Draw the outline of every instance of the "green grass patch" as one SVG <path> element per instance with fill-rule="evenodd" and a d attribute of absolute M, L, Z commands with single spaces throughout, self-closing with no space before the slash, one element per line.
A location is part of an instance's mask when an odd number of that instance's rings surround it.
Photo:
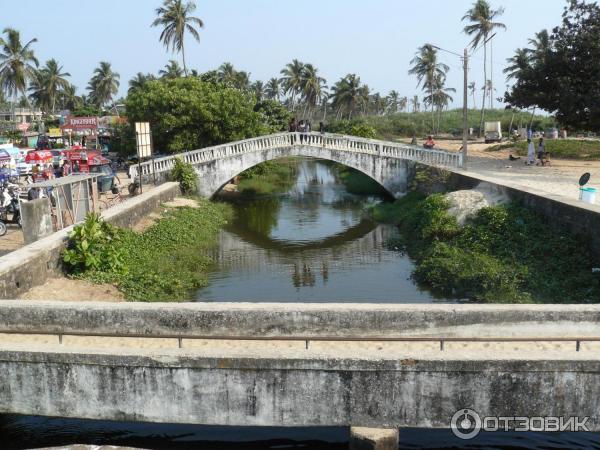
<path fill-rule="evenodd" d="M 381 139 L 392 140 L 403 137 L 411 137 L 415 135 L 421 137 L 431 133 L 432 127 L 432 119 L 431 112 L 408 113 L 404 112 L 380 116 L 370 116 L 353 121 L 353 125 L 364 123 L 375 130 L 377 138 Z M 511 110 L 495 109 L 485 111 L 485 121 L 500 121 L 505 134 L 512 122 L 513 129 L 530 123 L 531 114 L 525 111 L 514 115 Z M 441 112 L 439 127 L 439 133 L 453 135 L 457 137 L 462 136 L 463 124 L 463 113 L 461 108 Z M 535 115 L 532 125 L 533 129 L 540 131 L 557 125 L 554 118 L 546 116 Z M 478 132 L 481 116 L 481 110 L 468 109 L 468 126 Z M 437 126 L 437 114 L 436 116 L 436 128 Z"/>
<path fill-rule="evenodd" d="M 231 206 L 199 199 L 199 208 L 178 208 L 168 211 L 164 217 L 143 233 L 136 233 L 130 230 L 117 229 L 117 238 L 112 240 L 110 254 L 118 253 L 121 264 L 100 264 L 96 269 L 74 268 L 73 275 L 93 282 L 114 284 L 123 292 L 128 300 L 139 301 L 190 301 L 197 290 L 208 285 L 208 273 L 213 263 L 207 251 L 215 245 L 217 236 L 220 230 L 232 216 Z M 102 254 L 98 254 L 99 259 L 103 258 Z M 72 240 L 70 247 L 75 246 Z"/>
<path fill-rule="evenodd" d="M 550 153 L 550 158 L 584 160 L 600 160 L 600 141 L 596 140 L 561 139 L 559 140 L 545 140 L 546 151 Z M 508 149 L 514 149 L 517 154 L 521 156 L 527 156 L 527 141 L 521 141 L 516 143 L 506 143 L 490 147 L 487 151 L 496 151 Z M 535 139 L 534 141 L 537 153 L 537 146 L 540 139 Z"/>
<path fill-rule="evenodd" d="M 414 192 L 392 204 L 382 204 L 373 208 L 372 213 L 376 220 L 398 224 L 402 238 L 393 244 L 414 257 L 417 264 L 414 277 L 417 281 L 427 285 L 443 295 L 491 303 L 600 303 L 600 274 L 592 274 L 592 268 L 597 266 L 586 242 L 569 234 L 566 230 L 556 230 L 548 226 L 546 219 L 516 204 L 482 209 L 464 228 L 459 226 L 454 218 L 447 214 L 448 206 L 442 195 L 425 196 Z"/>

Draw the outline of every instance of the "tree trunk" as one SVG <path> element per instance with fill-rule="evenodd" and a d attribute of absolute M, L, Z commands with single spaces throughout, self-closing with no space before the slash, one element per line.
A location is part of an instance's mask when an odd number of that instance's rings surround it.
<path fill-rule="evenodd" d="M 184 72 L 186 79 L 188 75 L 186 62 L 185 55 L 185 51 L 183 43 L 183 40 L 182 43 L 182 57 L 184 69 Z"/>
<path fill-rule="evenodd" d="M 485 108 L 486 95 L 487 85 L 487 45 L 488 44 L 484 43 L 484 88 L 483 93 L 482 106 L 480 124 L 478 135 L 479 138 L 481 138 L 483 131 L 484 126 Z"/>
<path fill-rule="evenodd" d="M 512 114 L 510 123 L 508 133 L 509 131 L 509 138 L 511 137 L 511 133 L 514 120 L 515 114 L 514 108 Z"/>
<path fill-rule="evenodd" d="M 531 129 L 535 114 L 537 107 L 537 106 L 533 109 L 529 124 L 529 129 Z"/>

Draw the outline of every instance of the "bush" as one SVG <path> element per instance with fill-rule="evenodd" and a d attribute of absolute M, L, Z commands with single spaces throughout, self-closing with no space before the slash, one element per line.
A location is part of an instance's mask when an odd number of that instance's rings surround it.
<path fill-rule="evenodd" d="M 517 204 L 481 209 L 472 221 L 462 228 L 447 213 L 448 204 L 442 195 L 425 196 L 414 191 L 393 204 L 377 205 L 371 212 L 375 219 L 398 224 L 401 232 L 400 238 L 391 245 L 407 252 L 417 260 L 417 266 L 414 275 L 417 280 L 451 296 L 487 302 L 600 303 L 600 274 L 592 274 L 592 268 L 597 266 L 588 244 L 580 238 L 572 236 L 567 230 L 551 228 L 546 219 Z"/>
<path fill-rule="evenodd" d="M 124 265 L 123 260 L 124 256 L 119 246 L 119 234 L 118 230 L 102 220 L 99 214 L 90 213 L 83 224 L 76 226 L 69 236 L 69 243 L 67 249 L 63 251 L 63 260 L 71 273 L 81 273 L 87 271 L 100 271 L 119 272 L 123 270 Z"/>
<path fill-rule="evenodd" d="M 175 181 L 179 182 L 182 193 L 188 195 L 197 191 L 197 175 L 192 165 L 183 161 L 179 156 L 174 161 L 174 166 L 171 173 L 171 178 Z"/>

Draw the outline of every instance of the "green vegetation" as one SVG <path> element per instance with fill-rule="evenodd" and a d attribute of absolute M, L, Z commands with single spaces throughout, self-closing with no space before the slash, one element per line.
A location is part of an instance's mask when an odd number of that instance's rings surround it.
<path fill-rule="evenodd" d="M 286 191 L 290 189 L 295 181 L 298 167 L 297 161 L 293 158 L 287 158 L 274 161 L 269 161 L 256 166 L 244 172 L 240 176 L 241 180 L 238 186 L 239 192 L 246 196 L 263 195 L 267 195 Z"/>
<path fill-rule="evenodd" d="M 350 123 L 359 124 L 363 123 L 374 128 L 376 132 L 376 138 L 388 140 L 392 140 L 403 137 L 424 136 L 431 132 L 431 113 L 419 112 L 417 113 L 397 113 L 386 115 L 364 117 Z M 513 114 L 511 110 L 497 109 L 486 111 L 486 121 L 501 121 L 502 129 L 507 131 L 512 122 L 513 128 L 528 125 L 531 120 L 531 113 L 521 112 Z M 457 136 L 462 136 L 462 110 L 456 109 L 440 113 L 438 129 L 440 134 L 447 134 Z M 555 118 L 537 115 L 533 118 L 532 129 L 541 131 L 556 125 Z M 480 112 L 475 110 L 469 110 L 468 115 L 469 127 L 477 130 L 479 126 Z M 341 125 L 335 123 L 328 127 L 332 130 L 343 129 Z M 347 127 L 348 122 L 341 122 Z"/>
<path fill-rule="evenodd" d="M 378 183 L 368 176 L 355 169 L 339 164 L 335 164 L 335 167 L 340 180 L 344 185 L 349 193 L 360 195 L 388 195 L 387 191 Z"/>
<path fill-rule="evenodd" d="M 145 121 L 151 122 L 155 148 L 171 153 L 175 153 L 244 139 L 260 135 L 268 131 L 261 121 L 261 114 L 254 111 L 255 102 L 253 96 L 245 92 L 220 84 L 206 83 L 195 77 L 188 78 L 164 79 L 146 82 L 142 87 L 133 90 L 128 96 L 126 102 L 127 111 L 130 122 Z"/>
<path fill-rule="evenodd" d="M 141 235 L 130 230 L 117 229 L 102 222 L 98 216 L 90 215 L 84 224 L 77 226 L 71 235 L 69 247 L 62 255 L 71 275 L 94 282 L 114 284 L 123 292 L 128 300 L 141 301 L 185 301 L 191 299 L 195 291 L 207 285 L 207 274 L 213 262 L 207 253 L 213 245 L 220 229 L 232 217 L 230 206 L 198 199 L 199 208 L 179 208 L 169 211 L 164 217 Z"/>
<path fill-rule="evenodd" d="M 197 191 L 197 175 L 192 165 L 183 161 L 180 157 L 175 157 L 174 166 L 171 173 L 171 178 L 175 181 L 179 182 L 181 191 L 185 195 L 190 195 Z"/>
<path fill-rule="evenodd" d="M 483 209 L 465 227 L 460 227 L 454 218 L 447 214 L 448 205 L 442 195 L 438 194 L 427 197 L 417 192 L 413 192 L 395 203 L 376 206 L 372 211 L 373 217 L 379 221 L 398 224 L 404 238 L 392 244 L 405 250 L 418 261 L 414 276 L 416 280 L 445 295 L 481 302 L 500 303 L 600 303 L 600 274 L 592 274 L 593 258 L 584 241 L 571 236 L 565 231 L 556 231 L 548 226 L 545 219 L 516 204 Z"/>
<path fill-rule="evenodd" d="M 600 159 L 600 141 L 594 140 L 589 140 L 561 139 L 559 140 L 545 140 L 545 147 L 551 158 L 557 158 L 587 160 L 596 160 Z M 525 140 L 517 143 L 507 143 L 494 146 L 489 148 L 488 151 L 495 151 L 507 149 L 514 149 L 517 154 L 523 156 L 527 156 L 527 148 L 528 144 Z M 536 153 L 538 140 L 535 140 Z"/>

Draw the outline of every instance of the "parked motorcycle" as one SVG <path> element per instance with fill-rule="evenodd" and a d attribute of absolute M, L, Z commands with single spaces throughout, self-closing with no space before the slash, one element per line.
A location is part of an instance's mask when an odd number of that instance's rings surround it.
<path fill-rule="evenodd" d="M 15 224 L 21 227 L 22 223 L 20 210 L 19 193 L 19 187 L 20 186 L 8 183 L 4 183 L 0 188 L 0 236 L 7 234 L 7 224 Z"/>

